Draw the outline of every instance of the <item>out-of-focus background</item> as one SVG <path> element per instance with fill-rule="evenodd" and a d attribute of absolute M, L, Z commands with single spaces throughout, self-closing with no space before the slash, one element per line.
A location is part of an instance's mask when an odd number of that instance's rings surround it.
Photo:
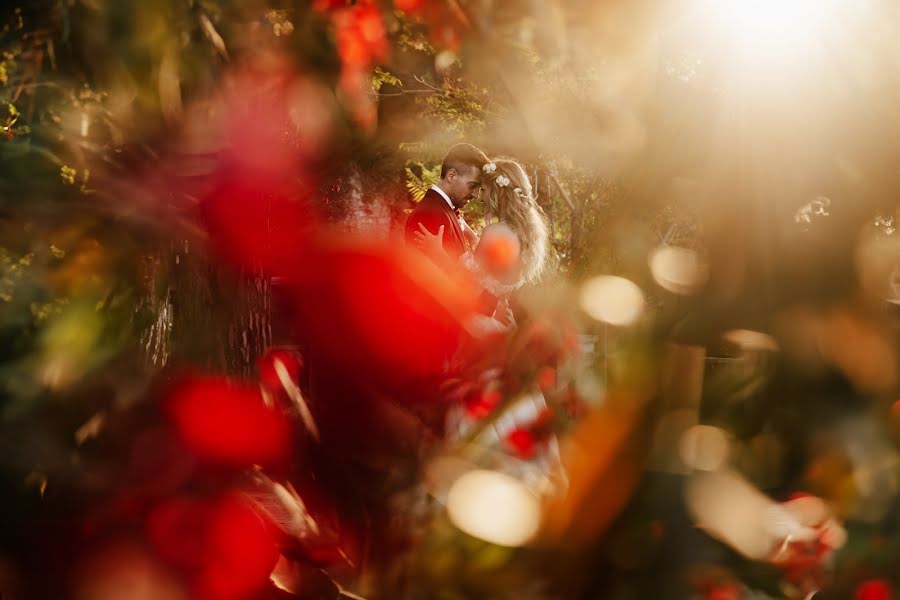
<path fill-rule="evenodd" d="M 0 597 L 9 598 L 145 599 L 346 598 L 420 599 L 842 598 L 885 600 L 900 595 L 900 346 L 900 213 L 900 6 L 889 0 L 312 0 L 38 0 L 5 4 L 0 14 L 0 509 Z M 515 294 L 517 328 L 471 345 L 464 367 L 448 378 L 445 358 L 459 348 L 474 291 L 400 243 L 406 216 L 439 176 L 442 154 L 459 140 L 524 164 L 550 232 L 549 259 L 543 278 Z M 483 203 L 471 202 L 462 214 L 478 230 L 486 224 Z"/>

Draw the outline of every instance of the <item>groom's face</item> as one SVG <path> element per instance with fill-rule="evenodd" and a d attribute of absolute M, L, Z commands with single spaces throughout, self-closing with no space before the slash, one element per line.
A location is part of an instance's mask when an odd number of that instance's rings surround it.
<path fill-rule="evenodd" d="M 447 178 L 450 190 L 448 194 L 456 207 L 461 208 L 465 206 L 468 202 L 478 197 L 481 190 L 481 169 L 474 166 L 462 167 L 458 170 L 452 169 L 447 173 Z"/>

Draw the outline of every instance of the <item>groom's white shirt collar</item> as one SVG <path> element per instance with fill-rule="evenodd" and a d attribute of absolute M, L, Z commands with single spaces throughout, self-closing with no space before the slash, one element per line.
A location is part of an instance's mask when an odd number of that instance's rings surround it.
<path fill-rule="evenodd" d="M 451 210 L 456 211 L 457 209 L 449 197 L 440 187 L 435 184 L 431 186 L 431 189 L 435 191 L 442 196 L 445 201 L 447 202 L 451 209 Z"/>

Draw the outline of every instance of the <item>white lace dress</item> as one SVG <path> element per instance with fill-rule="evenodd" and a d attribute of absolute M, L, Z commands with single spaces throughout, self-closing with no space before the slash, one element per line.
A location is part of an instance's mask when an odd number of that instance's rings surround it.
<path fill-rule="evenodd" d="M 496 300 L 495 309 L 489 313 L 478 314 L 472 317 L 470 324 L 471 333 L 478 337 L 509 330 L 515 324 L 502 319 L 503 315 L 498 315 L 496 309 L 501 299 L 508 298 L 511 294 L 522 286 L 522 281 L 509 284 L 502 283 L 482 268 L 471 251 L 467 251 L 460 256 L 459 262 L 473 277 L 485 295 L 492 297 Z"/>

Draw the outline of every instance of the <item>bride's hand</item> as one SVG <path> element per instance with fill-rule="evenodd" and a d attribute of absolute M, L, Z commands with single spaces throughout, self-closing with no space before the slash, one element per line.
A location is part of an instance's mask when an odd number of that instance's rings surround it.
<path fill-rule="evenodd" d="M 509 327 L 516 327 L 517 325 L 508 297 L 505 297 L 499 301 L 494 313 L 493 313 L 492 317 L 498 321 Z"/>
<path fill-rule="evenodd" d="M 415 232 L 414 235 L 420 248 L 427 254 L 435 256 L 443 252 L 443 244 L 444 224 L 439 227 L 437 234 L 432 233 L 421 223 L 418 224 L 419 231 Z"/>

